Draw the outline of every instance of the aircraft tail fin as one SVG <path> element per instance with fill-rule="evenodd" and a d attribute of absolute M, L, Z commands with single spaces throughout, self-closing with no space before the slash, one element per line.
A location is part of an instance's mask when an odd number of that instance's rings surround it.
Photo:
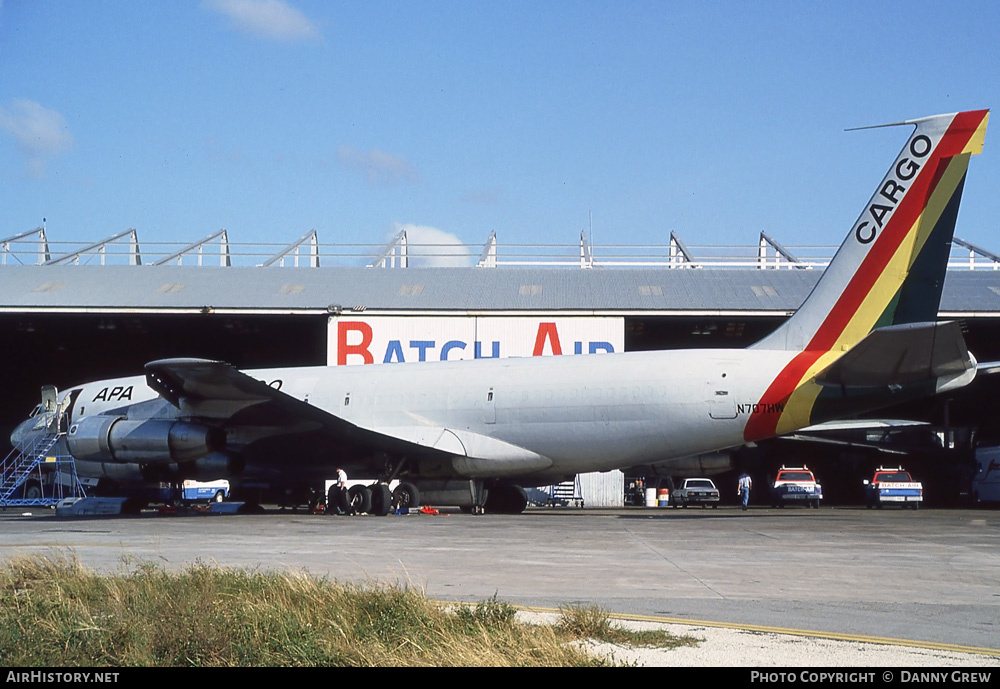
<path fill-rule="evenodd" d="M 762 395 L 761 409 L 781 409 L 779 414 L 753 413 L 743 432 L 747 441 L 789 432 L 829 417 L 835 406 L 840 417 L 871 407 L 868 392 L 843 390 L 838 400 L 830 384 L 839 374 L 857 382 L 856 374 L 869 369 L 877 351 L 885 361 L 895 356 L 908 358 L 897 350 L 906 332 L 872 338 L 856 355 L 836 368 L 830 365 L 879 328 L 936 321 L 957 213 L 970 156 L 982 151 L 989 111 L 979 110 L 931 117 L 900 123 L 912 125 L 914 130 L 810 295 L 790 319 L 752 348 L 797 352 Z M 975 373 L 974 364 L 969 376 L 958 375 L 952 384 L 970 380 Z M 922 329 L 924 336 L 939 335 L 943 331 Z M 824 370 L 829 370 L 823 386 L 817 378 Z M 939 381 L 928 386 L 926 394 L 934 393 Z"/>
<path fill-rule="evenodd" d="M 877 327 L 935 320 L 937 313 L 969 157 L 982 151 L 989 110 L 980 110 L 929 117 L 896 124 L 914 125 L 914 130 L 808 298 L 787 322 L 753 348 L 786 350 L 846 351 Z"/>

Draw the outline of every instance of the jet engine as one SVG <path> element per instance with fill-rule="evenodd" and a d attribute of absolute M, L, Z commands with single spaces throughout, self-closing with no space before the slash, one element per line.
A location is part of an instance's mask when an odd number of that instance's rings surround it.
<path fill-rule="evenodd" d="M 225 433 L 221 429 L 170 419 L 155 419 L 133 420 L 117 416 L 99 415 L 85 417 L 72 425 L 67 434 L 68 448 L 73 457 L 80 460 L 100 462 L 164 463 L 193 461 L 220 450 L 225 446 Z"/>

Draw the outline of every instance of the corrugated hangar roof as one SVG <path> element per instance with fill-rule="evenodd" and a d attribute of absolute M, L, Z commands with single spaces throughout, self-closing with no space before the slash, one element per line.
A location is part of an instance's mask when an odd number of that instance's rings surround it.
<path fill-rule="evenodd" d="M 820 276 L 821 270 L 780 270 L 734 269 L 716 270 L 623 268 L 565 269 L 541 268 L 290 268 L 163 266 L 67 266 L 5 266 L 0 269 L 1 310 L 9 312 L 56 311 L 132 311 L 153 312 L 220 311 L 267 312 L 325 312 L 331 309 L 404 312 L 497 311 L 650 312 L 693 313 L 789 313 L 799 306 Z M 942 313 L 1000 315 L 1000 271 L 948 271 L 941 309 Z"/>

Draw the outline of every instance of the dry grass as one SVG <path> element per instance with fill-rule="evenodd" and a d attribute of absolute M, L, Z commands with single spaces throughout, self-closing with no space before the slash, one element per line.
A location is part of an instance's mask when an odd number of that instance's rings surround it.
<path fill-rule="evenodd" d="M 448 611 L 427 600 L 421 592 L 408 588 L 344 585 L 302 574 L 272 573 L 226 569 L 198 564 L 176 574 L 145 563 L 121 575 L 101 576 L 84 569 L 76 559 L 23 558 L 0 569 L 0 666 L 602 666 L 612 661 L 590 656 L 569 641 L 589 635 L 568 612 L 557 626 L 527 625 L 516 622 L 514 607 L 493 598 L 476 606 Z M 598 618 L 603 614 L 597 611 L 586 614 Z"/>
<path fill-rule="evenodd" d="M 559 621 L 556 626 L 557 633 L 564 637 L 580 640 L 591 640 L 636 647 L 651 647 L 662 648 L 693 647 L 699 644 L 700 640 L 690 636 L 677 636 L 662 630 L 643 630 L 639 631 L 629 630 L 613 623 L 608 613 L 598 607 L 575 607 L 561 609 Z"/>

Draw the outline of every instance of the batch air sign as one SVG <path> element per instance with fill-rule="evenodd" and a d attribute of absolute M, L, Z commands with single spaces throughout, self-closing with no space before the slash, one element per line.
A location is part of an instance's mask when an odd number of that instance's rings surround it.
<path fill-rule="evenodd" d="M 365 316 L 360 318 L 343 316 L 330 319 L 328 365 L 350 365 L 536 356 L 611 353 L 624 351 L 624 319 L 596 317 L 429 317 Z"/>

